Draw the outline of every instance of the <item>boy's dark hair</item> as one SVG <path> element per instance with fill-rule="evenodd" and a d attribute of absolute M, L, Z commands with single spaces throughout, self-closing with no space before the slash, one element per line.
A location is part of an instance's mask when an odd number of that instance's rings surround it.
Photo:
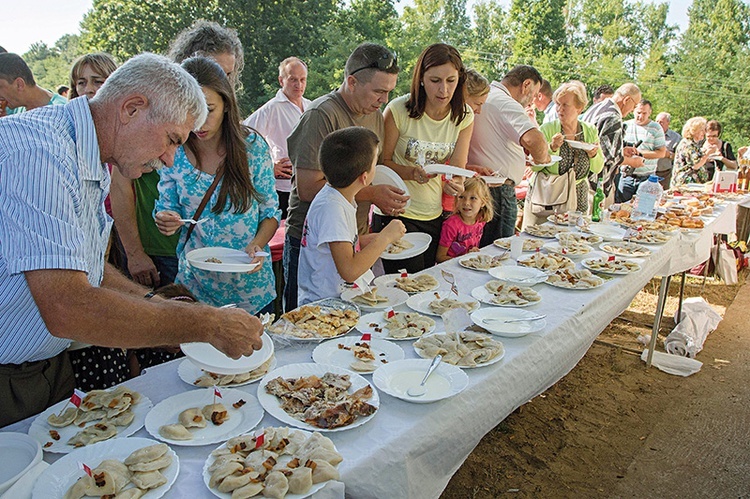
<path fill-rule="evenodd" d="M 319 149 L 319 163 L 327 181 L 334 188 L 344 188 L 349 186 L 362 174 L 369 171 L 377 154 L 377 147 L 380 141 L 375 133 L 365 127 L 349 127 L 332 132 L 324 139 Z"/>

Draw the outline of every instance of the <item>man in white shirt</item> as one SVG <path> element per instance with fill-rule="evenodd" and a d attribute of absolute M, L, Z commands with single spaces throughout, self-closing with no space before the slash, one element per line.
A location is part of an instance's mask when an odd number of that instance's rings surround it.
<path fill-rule="evenodd" d="M 542 123 L 546 123 L 558 119 L 556 106 L 552 98 L 553 93 L 551 85 L 548 80 L 544 79 L 539 92 L 534 100 L 534 102 L 536 109 L 544 113 Z"/>
<path fill-rule="evenodd" d="M 274 175 L 276 179 L 276 188 L 282 213 L 282 220 L 286 218 L 290 192 L 292 188 L 291 179 L 293 171 L 291 162 L 288 156 L 287 139 L 298 122 L 303 112 L 307 110 L 311 101 L 303 97 L 306 87 L 308 71 L 304 62 L 296 57 L 289 57 L 282 61 L 279 67 L 279 83 L 281 87 L 274 97 L 253 113 L 245 120 L 244 124 L 258 131 L 266 140 L 270 146 L 274 167 Z"/>
<path fill-rule="evenodd" d="M 501 82 L 492 82 L 489 95 L 481 114 L 475 116 L 475 122 L 468 159 L 470 164 L 487 167 L 493 170 L 498 176 L 506 177 L 505 183 L 491 189 L 492 196 L 495 204 L 495 218 L 486 224 L 480 246 L 484 246 L 501 237 L 514 235 L 517 212 L 515 185 L 522 180 L 526 163 L 526 148 L 536 164 L 545 164 L 550 162 L 547 142 L 536 124 L 530 120 L 525 111 L 525 107 L 533 101 L 541 86 L 543 79 L 537 70 L 531 66 L 519 65 L 506 74 Z"/>
<path fill-rule="evenodd" d="M 664 157 L 657 160 L 656 174 L 663 179 L 659 182 L 666 191 L 670 187 L 673 167 L 674 155 L 677 146 L 682 138 L 680 134 L 669 128 L 671 120 L 671 114 L 667 112 L 662 112 L 657 115 L 655 120 L 662 128 L 664 132 L 665 138 L 666 153 Z"/>

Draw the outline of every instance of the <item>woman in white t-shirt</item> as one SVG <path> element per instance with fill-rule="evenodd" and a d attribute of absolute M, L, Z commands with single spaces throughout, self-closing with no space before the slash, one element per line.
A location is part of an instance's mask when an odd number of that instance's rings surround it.
<path fill-rule="evenodd" d="M 384 164 L 391 168 L 405 180 L 408 187 L 411 201 L 409 206 L 399 218 L 406 226 L 408 232 L 423 232 L 432 235 L 432 243 L 426 252 L 409 260 L 384 261 L 385 270 L 389 273 L 405 268 L 410 272 L 417 272 L 435 264 L 435 258 L 442 225 L 442 192 L 454 196 L 463 191 L 463 177 L 448 178 L 427 175 L 423 168 L 430 164 L 448 164 L 465 169 L 473 126 L 473 112 L 465 102 L 464 89 L 466 77 L 464 66 L 458 51 L 450 45 L 439 43 L 427 47 L 419 57 L 413 75 L 410 93 L 392 100 L 384 111 L 385 131 L 382 158 Z M 373 228 L 376 232 L 389 223 L 392 216 L 375 214 L 373 220 Z"/>

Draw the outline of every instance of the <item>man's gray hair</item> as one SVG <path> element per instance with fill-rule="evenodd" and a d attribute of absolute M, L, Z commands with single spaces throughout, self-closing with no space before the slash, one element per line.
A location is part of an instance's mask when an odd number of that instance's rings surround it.
<path fill-rule="evenodd" d="M 286 58 L 280 63 L 279 68 L 279 77 L 283 78 L 288 76 L 288 66 L 294 63 L 300 63 L 307 71 L 307 64 L 299 58 L 294 56 L 291 56 Z"/>
<path fill-rule="evenodd" d="M 662 118 L 665 118 L 670 124 L 672 118 L 671 114 L 667 112 L 661 112 L 657 115 L 656 120 L 657 121 Z"/>
<path fill-rule="evenodd" d="M 617 88 L 615 92 L 616 96 L 624 97 L 628 96 L 632 98 L 638 102 L 641 100 L 641 91 L 637 85 L 633 83 L 626 83 Z"/>
<path fill-rule="evenodd" d="M 203 91 L 195 79 L 177 64 L 162 56 L 150 53 L 144 53 L 131 58 L 110 75 L 91 101 L 111 103 L 134 94 L 142 94 L 147 98 L 150 109 L 150 121 L 157 123 L 185 123 L 189 115 L 195 119 L 194 129 L 200 128 L 205 121 L 208 111 Z"/>

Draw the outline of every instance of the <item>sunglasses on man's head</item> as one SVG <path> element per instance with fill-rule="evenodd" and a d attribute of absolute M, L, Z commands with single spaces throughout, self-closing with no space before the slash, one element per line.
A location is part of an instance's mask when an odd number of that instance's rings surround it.
<path fill-rule="evenodd" d="M 359 68 L 351 72 L 350 75 L 353 75 L 358 72 L 367 69 L 377 69 L 382 71 L 386 71 L 392 68 L 397 65 L 397 59 L 395 55 L 389 52 L 384 54 L 376 60 L 369 64 L 365 66 Z"/>

